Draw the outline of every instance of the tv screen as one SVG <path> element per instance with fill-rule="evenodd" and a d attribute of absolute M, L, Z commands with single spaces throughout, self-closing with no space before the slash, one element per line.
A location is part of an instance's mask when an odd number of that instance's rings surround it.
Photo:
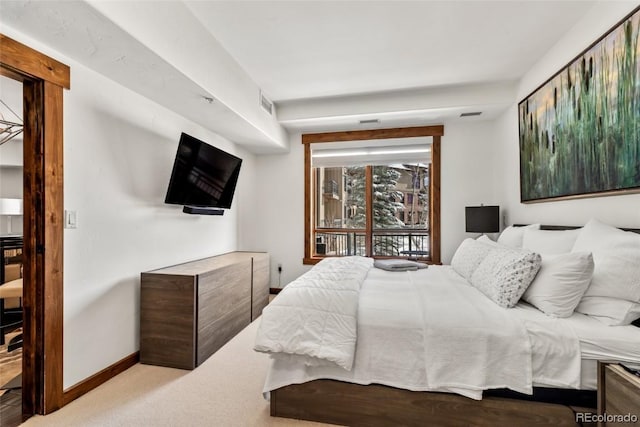
<path fill-rule="evenodd" d="M 198 207 L 230 208 L 235 190 L 242 161 L 241 159 L 182 132 L 166 196 L 164 203 Z"/>

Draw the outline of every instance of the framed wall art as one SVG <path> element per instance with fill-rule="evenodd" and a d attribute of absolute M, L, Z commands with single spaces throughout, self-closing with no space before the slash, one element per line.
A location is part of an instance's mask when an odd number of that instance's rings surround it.
<path fill-rule="evenodd" d="M 640 191 L 640 8 L 638 8 L 518 104 L 519 124 L 520 171 L 521 199 L 523 203 L 582 197 L 589 197 Z"/>

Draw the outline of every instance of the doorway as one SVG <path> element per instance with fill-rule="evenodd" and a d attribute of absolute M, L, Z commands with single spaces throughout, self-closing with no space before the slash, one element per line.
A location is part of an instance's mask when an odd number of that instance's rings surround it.
<path fill-rule="evenodd" d="M 23 295 L 23 185 L 24 181 L 23 166 L 23 143 L 20 124 L 23 110 L 23 83 L 0 75 L 0 117 L 3 121 L 2 127 L 5 131 L 0 138 L 0 427 L 12 427 L 19 424 L 22 414 L 22 350 L 23 340 L 22 319 L 23 309 L 22 305 Z"/>
<path fill-rule="evenodd" d="M 64 406 L 63 378 L 62 374 L 63 360 L 62 350 L 63 346 L 63 152 L 63 89 L 70 89 L 70 72 L 69 67 L 0 33 L 0 75 L 19 81 L 23 87 L 23 239 L 22 266 L 23 292 L 22 309 L 23 313 L 22 386 L 22 419 L 35 414 L 46 414 Z"/>

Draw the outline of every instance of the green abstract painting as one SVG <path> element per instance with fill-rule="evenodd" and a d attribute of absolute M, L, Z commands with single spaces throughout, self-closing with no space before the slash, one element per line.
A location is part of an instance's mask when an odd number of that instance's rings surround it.
<path fill-rule="evenodd" d="M 639 45 L 640 8 L 638 8 L 520 103 L 518 107 L 519 122 L 520 172 L 521 202 L 535 202 L 561 198 L 588 197 L 626 192 L 640 191 L 640 80 Z"/>

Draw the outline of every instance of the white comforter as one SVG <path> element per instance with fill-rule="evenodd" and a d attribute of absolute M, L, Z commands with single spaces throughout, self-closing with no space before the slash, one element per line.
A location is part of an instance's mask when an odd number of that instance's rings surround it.
<path fill-rule="evenodd" d="M 555 337 L 541 332 L 538 324 L 529 318 L 529 313 L 518 310 L 501 308 L 484 296 L 448 267 L 433 266 L 426 270 L 393 273 L 371 268 L 361 291 L 358 313 L 358 331 L 356 352 L 352 371 L 326 366 L 314 366 L 304 361 L 276 355 L 264 388 L 265 392 L 287 385 L 323 378 L 340 380 L 361 384 L 377 383 L 417 391 L 441 391 L 454 392 L 479 400 L 484 389 L 505 387 L 524 393 L 531 393 L 536 377 L 533 371 L 541 365 L 553 365 L 557 386 L 574 387 L 579 386 L 580 351 L 577 338 L 569 333 Z M 541 356 L 533 354 L 532 348 L 540 350 Z"/>
<path fill-rule="evenodd" d="M 373 263 L 373 259 L 361 257 L 345 257 L 343 258 L 326 258 L 309 271 L 285 287 L 275 300 L 263 310 L 254 348 L 257 351 L 292 356 L 302 356 L 307 364 L 320 365 L 332 362 L 347 370 L 352 368 L 356 345 L 358 304 L 361 285 Z"/>

